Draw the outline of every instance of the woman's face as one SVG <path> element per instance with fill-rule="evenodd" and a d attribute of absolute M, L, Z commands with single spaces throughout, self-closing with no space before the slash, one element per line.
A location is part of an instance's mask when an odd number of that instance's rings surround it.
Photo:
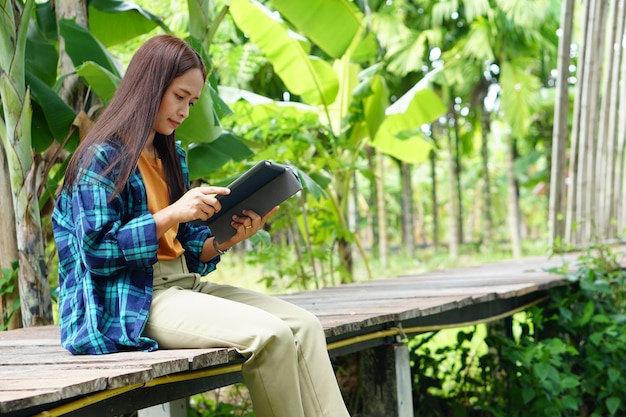
<path fill-rule="evenodd" d="M 162 98 L 157 116 L 153 128 L 154 131 L 166 136 L 171 135 L 178 126 L 188 117 L 190 108 L 197 101 L 204 86 L 204 80 L 200 69 L 194 68 L 174 79 L 165 92 Z"/>

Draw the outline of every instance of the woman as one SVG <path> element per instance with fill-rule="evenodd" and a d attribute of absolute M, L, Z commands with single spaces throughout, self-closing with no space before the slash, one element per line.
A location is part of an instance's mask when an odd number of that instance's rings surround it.
<path fill-rule="evenodd" d="M 308 417 L 339 417 L 348 416 L 326 350 L 324 332 L 315 316 L 287 302 L 240 288 L 201 281 L 200 277 L 214 270 L 222 255 L 234 245 L 254 235 L 279 207 L 262 217 L 249 210 L 231 220 L 237 234 L 225 242 L 217 242 L 207 227 L 194 225 L 189 221 L 209 218 L 221 208 L 216 195 L 229 193 L 228 188 L 208 186 L 190 189 L 184 151 L 175 142 L 175 130 L 188 116 L 189 108 L 197 101 L 206 80 L 206 69 L 199 55 L 182 40 L 166 34 L 149 39 L 134 55 L 111 103 L 75 152 L 67 167 L 64 185 L 53 214 L 53 227 L 59 255 L 60 296 L 59 305 L 62 345 L 73 354 L 102 354 L 134 349 L 234 347 L 246 358 L 242 371 L 257 416 Z"/>

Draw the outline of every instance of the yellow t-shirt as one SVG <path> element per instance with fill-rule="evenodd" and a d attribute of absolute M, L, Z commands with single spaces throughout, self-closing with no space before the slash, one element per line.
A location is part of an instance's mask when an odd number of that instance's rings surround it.
<path fill-rule="evenodd" d="M 168 189 L 161 160 L 142 152 L 138 162 L 138 167 L 143 178 L 146 189 L 148 202 L 148 209 L 153 214 L 166 207 L 170 204 Z M 177 258 L 183 254 L 184 250 L 181 244 L 177 239 L 178 224 L 168 230 L 158 241 L 158 250 L 157 255 L 159 260 L 172 260 Z"/>

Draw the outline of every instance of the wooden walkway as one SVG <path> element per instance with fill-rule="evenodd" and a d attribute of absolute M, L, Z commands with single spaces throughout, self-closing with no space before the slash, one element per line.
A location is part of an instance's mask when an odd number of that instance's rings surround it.
<path fill-rule="evenodd" d="M 128 352 L 97 356 L 73 356 L 60 347 L 58 326 L 50 326 L 0 332 L 0 415 L 10 417 L 38 415 L 44 416 L 105 416 L 125 413 L 241 381 L 241 357 L 234 351 L 227 349 L 160 350 L 152 353 Z M 404 336 L 445 328 L 460 326 L 503 318 L 545 299 L 550 288 L 568 284 L 562 276 L 547 273 L 544 269 L 564 264 L 562 259 L 531 258 L 527 259 L 402 277 L 376 280 L 287 295 L 281 297 L 316 314 L 324 324 L 330 355 L 335 356 L 401 343 Z"/>

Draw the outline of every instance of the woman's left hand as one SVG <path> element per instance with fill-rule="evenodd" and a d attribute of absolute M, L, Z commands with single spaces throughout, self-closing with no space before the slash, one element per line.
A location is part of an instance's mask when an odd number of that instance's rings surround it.
<path fill-rule="evenodd" d="M 235 235 L 225 242 L 224 243 L 230 247 L 240 242 L 249 238 L 261 230 L 269 218 L 276 213 L 279 208 L 277 205 L 265 215 L 261 216 L 251 210 L 242 210 L 242 216 L 234 215 L 231 224 L 236 231 Z"/>

